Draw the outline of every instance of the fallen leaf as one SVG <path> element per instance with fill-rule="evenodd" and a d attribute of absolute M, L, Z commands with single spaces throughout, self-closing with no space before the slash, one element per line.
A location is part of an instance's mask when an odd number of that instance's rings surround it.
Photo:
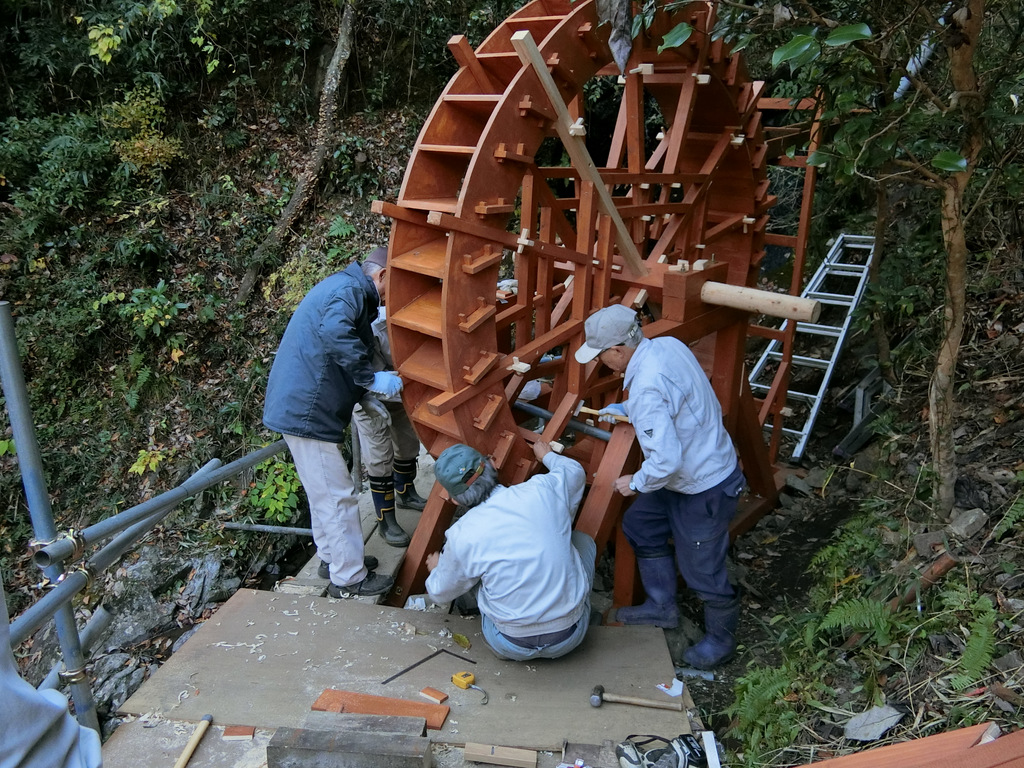
<path fill-rule="evenodd" d="M 461 647 L 468 650 L 471 646 L 471 642 L 465 635 L 459 634 L 453 634 L 453 640 Z"/>

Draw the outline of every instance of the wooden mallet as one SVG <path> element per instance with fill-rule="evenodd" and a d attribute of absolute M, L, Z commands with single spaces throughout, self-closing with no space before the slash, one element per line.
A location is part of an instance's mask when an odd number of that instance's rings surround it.
<path fill-rule="evenodd" d="M 580 403 L 577 407 L 573 415 L 577 417 L 580 413 L 584 413 L 596 416 L 600 415 L 600 410 L 587 407 L 583 405 L 583 401 L 580 401 Z M 618 422 L 630 423 L 627 416 L 621 416 L 613 414 L 611 416 Z"/>

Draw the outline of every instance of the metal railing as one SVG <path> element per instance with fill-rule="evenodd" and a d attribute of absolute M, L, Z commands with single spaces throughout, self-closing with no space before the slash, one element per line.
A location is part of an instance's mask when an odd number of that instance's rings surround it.
<path fill-rule="evenodd" d="M 18 356 L 14 326 L 9 303 L 0 300 L 0 381 L 6 401 L 36 544 L 45 542 L 32 557 L 54 588 L 10 624 L 11 643 L 13 647 L 27 639 L 51 618 L 55 620 L 64 669 L 51 671 L 39 688 L 55 687 L 59 679 L 69 684 L 78 722 L 99 732 L 97 712 L 85 668 L 85 650 L 95 643 L 110 621 L 110 615 L 100 606 L 80 637 L 70 601 L 100 573 L 119 561 L 123 555 L 182 502 L 202 491 L 227 480 L 285 450 L 285 442 L 281 440 L 223 466 L 218 458 L 209 462 L 179 486 L 80 531 L 58 532 L 45 482 L 38 442 L 35 433 L 22 369 Z M 83 565 L 66 572 L 61 563 L 81 559 L 87 548 L 112 537 L 110 541 L 95 552 Z M 295 534 L 308 536 L 307 529 L 294 529 Z"/>

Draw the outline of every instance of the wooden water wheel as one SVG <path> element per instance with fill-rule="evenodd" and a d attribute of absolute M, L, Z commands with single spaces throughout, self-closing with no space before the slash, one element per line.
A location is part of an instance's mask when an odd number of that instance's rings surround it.
<path fill-rule="evenodd" d="M 646 315 L 646 336 L 673 335 L 694 346 L 711 377 L 748 479 L 754 511 L 773 505 L 777 491 L 757 409 L 742 372 L 749 311 L 722 305 L 750 306 L 717 294 L 754 286 L 765 244 L 770 196 L 766 171 L 767 144 L 758 107 L 762 83 L 750 81 L 741 58 L 712 36 L 714 5 L 700 2 L 657 18 L 649 33 L 635 42 L 625 76 L 620 76 L 607 44 L 609 25 L 599 25 L 594 0 L 534 0 L 508 18 L 474 51 L 461 35 L 448 43 L 460 67 L 433 108 L 418 138 L 396 203 L 375 202 L 375 210 L 394 219 L 389 247 L 388 322 L 393 358 L 405 383 L 404 402 L 421 440 L 434 457 L 454 442 L 464 442 L 491 456 L 505 484 L 525 480 L 536 465 L 530 448 L 541 413 L 544 439 L 565 441 L 567 453 L 585 464 L 591 482 L 575 526 L 606 546 L 625 500 L 612 491 L 613 479 L 638 467 L 641 456 L 630 425 L 585 427 L 574 417 L 580 403 L 595 408 L 622 398 L 621 378 L 596 362 L 580 366 L 572 355 L 583 339 L 583 321 L 596 309 L 616 302 L 634 306 Z M 395 584 L 394 603 L 423 586 L 426 554 L 440 548 L 454 509 L 436 484 Z M 620 100 L 606 155 L 593 162 L 587 149 L 584 87 L 604 77 Z M 631 599 L 633 560 L 617 557 L 616 602 Z M 662 36 L 682 21 L 694 28 L 686 44 L 657 53 Z M 521 408 L 521 391 L 532 379 L 542 383 L 540 396 Z M 571 163 L 543 164 L 540 157 L 561 157 L 563 148 Z"/>

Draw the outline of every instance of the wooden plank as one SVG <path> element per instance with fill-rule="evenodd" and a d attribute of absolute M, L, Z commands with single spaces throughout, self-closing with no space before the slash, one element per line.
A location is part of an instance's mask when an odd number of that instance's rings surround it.
<path fill-rule="evenodd" d="M 483 744 L 471 742 L 466 742 L 464 749 L 464 760 L 498 765 L 511 766 L 518 768 L 535 768 L 537 764 L 537 753 L 532 750 Z"/>
<path fill-rule="evenodd" d="M 436 704 L 442 704 L 449 698 L 448 694 L 433 687 L 426 687 L 420 690 L 419 694 L 428 700 Z"/>
<path fill-rule="evenodd" d="M 432 757 L 429 737 L 403 734 L 388 734 L 385 739 L 381 733 L 370 731 L 321 731 L 286 728 L 278 728 L 266 749 L 268 768 L 430 768 Z"/>
<path fill-rule="evenodd" d="M 914 768 L 918 766 L 929 766 L 948 765 L 954 753 L 961 754 L 968 750 L 973 755 L 975 745 L 990 725 L 983 723 L 974 726 L 938 734 L 928 737 L 877 748 L 818 762 L 814 765 L 826 768 L 883 768 L 887 766 L 897 766 L 901 768 Z M 1003 739 L 998 739 L 993 743 L 997 743 Z"/>
<path fill-rule="evenodd" d="M 310 710 L 300 726 L 306 730 L 323 731 L 341 730 L 348 731 L 371 731 L 379 733 L 400 733 L 416 736 L 424 736 L 426 731 L 425 718 L 417 717 L 352 714 Z"/>
<path fill-rule="evenodd" d="M 424 717 L 428 728 L 437 729 L 441 728 L 450 710 L 448 706 L 437 704 L 430 704 L 402 699 L 379 696 L 335 689 L 325 689 L 312 706 L 313 710 L 354 713 L 418 717 Z"/>

